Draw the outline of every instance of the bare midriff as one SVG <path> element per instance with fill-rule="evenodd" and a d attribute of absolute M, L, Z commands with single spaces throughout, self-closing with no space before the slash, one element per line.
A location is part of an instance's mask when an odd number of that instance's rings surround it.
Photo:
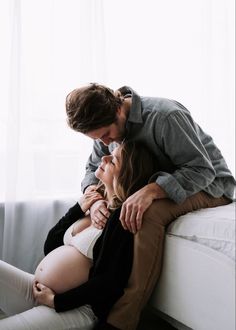
<path fill-rule="evenodd" d="M 35 280 L 38 282 L 43 284 L 51 289 L 56 293 L 62 293 L 67 291 L 80 285 L 88 280 L 89 270 L 92 264 L 92 261 L 81 253 L 74 247 L 69 245 L 63 245 L 50 252 L 39 264 L 35 272 Z"/>

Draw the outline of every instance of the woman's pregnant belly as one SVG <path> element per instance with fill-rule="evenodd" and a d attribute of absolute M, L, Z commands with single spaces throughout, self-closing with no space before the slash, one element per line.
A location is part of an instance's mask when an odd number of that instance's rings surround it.
<path fill-rule="evenodd" d="M 75 247 L 67 245 L 63 245 L 50 252 L 39 264 L 35 272 L 35 280 L 41 283 L 50 288 L 57 293 L 62 293 L 78 286 L 87 281 L 88 279 L 89 270 L 92 264 L 91 260 L 78 251 Z"/>

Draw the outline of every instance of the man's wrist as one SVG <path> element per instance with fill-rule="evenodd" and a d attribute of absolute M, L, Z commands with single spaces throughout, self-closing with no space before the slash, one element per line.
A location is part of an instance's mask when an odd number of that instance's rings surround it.
<path fill-rule="evenodd" d="M 164 189 L 155 182 L 151 183 L 147 185 L 148 191 L 151 195 L 153 200 L 157 199 L 161 199 L 169 197 L 168 196 Z"/>
<path fill-rule="evenodd" d="M 97 185 L 89 185 L 91 186 L 87 186 L 84 191 L 84 194 L 86 192 L 95 191 L 97 189 Z"/>

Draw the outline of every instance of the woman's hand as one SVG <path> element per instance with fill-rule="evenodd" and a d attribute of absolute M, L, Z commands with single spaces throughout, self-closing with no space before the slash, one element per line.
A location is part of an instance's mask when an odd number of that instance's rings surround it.
<path fill-rule="evenodd" d="M 104 200 L 97 200 L 90 208 L 90 215 L 91 221 L 94 227 L 95 227 L 99 229 L 105 228 L 104 227 L 110 215 L 110 211 L 108 210 L 106 201 Z"/>
<path fill-rule="evenodd" d="M 54 308 L 54 299 L 55 293 L 49 288 L 42 284 L 38 282 L 34 282 L 33 285 L 33 295 L 35 299 L 38 304 L 45 305 L 49 307 Z"/>
<path fill-rule="evenodd" d="M 81 209 L 85 212 L 97 201 L 103 199 L 102 195 L 99 193 L 94 189 L 95 190 L 89 190 L 85 192 L 79 200 L 79 202 Z"/>

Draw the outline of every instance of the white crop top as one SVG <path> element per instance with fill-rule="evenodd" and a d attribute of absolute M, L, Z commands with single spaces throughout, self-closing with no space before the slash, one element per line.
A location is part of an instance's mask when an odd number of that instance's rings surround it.
<path fill-rule="evenodd" d="M 93 248 L 95 244 L 96 241 L 101 234 L 102 233 L 102 229 L 98 229 L 93 226 L 92 225 L 86 228 L 77 234 L 73 236 L 72 237 L 73 226 L 74 226 L 76 222 L 70 226 L 65 233 L 63 239 L 64 245 L 69 245 L 73 246 L 78 249 L 81 253 L 88 257 L 88 258 L 93 259 Z"/>

